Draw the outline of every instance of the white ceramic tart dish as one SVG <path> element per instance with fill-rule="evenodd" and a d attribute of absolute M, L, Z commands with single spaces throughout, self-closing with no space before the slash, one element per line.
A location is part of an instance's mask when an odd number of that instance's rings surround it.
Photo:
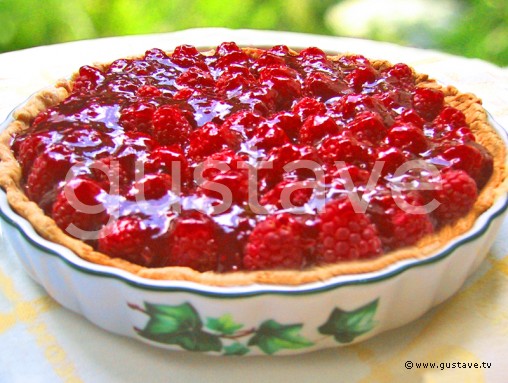
<path fill-rule="evenodd" d="M 29 275 L 63 306 L 82 315 L 95 324 L 111 332 L 135 338 L 155 346 L 169 349 L 203 352 L 215 355 L 288 355 L 355 343 L 410 322 L 453 295 L 482 262 L 497 233 L 507 208 L 504 148 L 508 142 L 504 130 L 490 118 L 485 123 L 489 130 L 487 134 L 496 134 L 495 167 L 491 181 L 481 191 L 472 213 L 457 222 L 454 228 L 447 227 L 427 236 L 415 246 L 400 249 L 377 258 L 340 265 L 319 265 L 311 270 L 279 270 L 245 271 L 225 273 L 200 272 L 184 267 L 146 268 L 121 260 L 115 260 L 94 251 L 92 257 L 84 256 L 71 238 L 54 241 L 34 224 L 43 224 L 47 218 L 34 218 L 16 202 L 16 197 L 8 197 L 4 190 L 0 190 L 0 205 L 4 235 L 19 257 Z M 3 130 L 12 128 L 14 119 L 12 114 L 2 126 Z M 430 81 L 431 86 L 445 89 L 453 94 L 454 88 L 441 87 Z M 4 177 L 3 187 L 9 190 Z"/>

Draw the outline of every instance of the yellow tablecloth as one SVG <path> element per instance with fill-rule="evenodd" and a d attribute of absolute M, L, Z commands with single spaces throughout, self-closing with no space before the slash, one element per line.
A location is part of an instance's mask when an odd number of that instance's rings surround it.
<path fill-rule="evenodd" d="M 508 225 L 507 221 L 487 258 L 479 270 L 454 297 L 411 324 L 357 345 L 290 357 L 257 357 L 225 358 L 160 350 L 135 341 L 108 333 L 94 326 L 81 317 L 63 308 L 27 276 L 12 250 L 0 236 L 0 383 L 53 382 L 279 382 L 438 382 L 508 382 L 508 374 Z M 170 48 L 183 43 L 213 46 L 223 41 L 235 41 L 240 44 L 305 46 L 316 45 L 328 50 L 361 53 L 369 57 L 387 59 L 393 62 L 403 61 L 441 81 L 475 93 L 484 100 L 484 105 L 502 126 L 508 127 L 508 70 L 477 60 L 466 59 L 439 53 L 361 40 L 256 31 L 234 31 L 222 29 L 198 29 L 166 34 L 103 39 L 41 47 L 0 55 L 0 119 L 4 119 L 11 110 L 34 92 L 59 78 L 67 76 L 83 64 L 112 60 L 121 56 L 142 53 L 151 47 Z M 438 363 L 436 368 L 418 368 L 417 363 Z M 482 369 L 466 368 L 470 362 L 484 363 Z M 406 361 L 414 362 L 412 370 L 405 367 Z"/>

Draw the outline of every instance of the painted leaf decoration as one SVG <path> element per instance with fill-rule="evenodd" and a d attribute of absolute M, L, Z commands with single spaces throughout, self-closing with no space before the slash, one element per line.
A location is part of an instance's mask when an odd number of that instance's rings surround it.
<path fill-rule="evenodd" d="M 224 346 L 224 355 L 229 356 L 239 356 L 247 354 L 250 350 L 249 348 L 242 344 L 238 342 L 236 342 L 228 346 Z"/>
<path fill-rule="evenodd" d="M 177 306 L 161 305 L 156 305 L 145 302 L 146 313 L 151 317 L 144 329 L 139 332 L 140 335 L 148 339 L 167 344 L 176 344 L 189 351 L 221 351 L 222 345 L 220 338 L 215 335 L 202 331 L 202 322 L 198 314 L 192 305 L 185 303 Z"/>
<path fill-rule="evenodd" d="M 311 346 L 314 344 L 307 340 L 299 334 L 302 324 L 283 325 L 273 320 L 264 321 L 257 330 L 255 335 L 249 340 L 248 345 L 251 346 L 258 346 L 261 350 L 267 354 L 273 354 L 282 349 L 297 349 Z"/>
<path fill-rule="evenodd" d="M 244 326 L 235 322 L 230 314 L 226 314 L 218 318 L 207 318 L 206 327 L 211 330 L 224 335 L 232 335 Z"/>
<path fill-rule="evenodd" d="M 326 323 L 325 323 L 317 329 L 321 334 L 334 336 L 337 342 L 344 343 L 350 343 L 357 337 L 372 330 L 376 324 L 374 318 L 378 304 L 378 299 L 373 301 L 352 311 L 346 311 L 336 308 L 333 310 Z"/>

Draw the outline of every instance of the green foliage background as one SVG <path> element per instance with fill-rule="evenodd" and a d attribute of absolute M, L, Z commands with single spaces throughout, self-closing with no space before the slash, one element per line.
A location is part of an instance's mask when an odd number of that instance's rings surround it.
<path fill-rule="evenodd" d="M 334 30 L 327 24 L 326 17 L 331 8 L 342 0 L 174 0 L 170 1 L 156 0 L 81 0 L 64 2 L 60 0 L 0 0 L 0 53 L 35 46 L 76 40 L 110 36 L 166 32 L 195 27 L 220 27 L 280 30 L 332 35 Z M 469 57 L 477 57 L 502 65 L 508 65 L 508 2 L 504 0 L 454 0 L 460 5 L 461 13 L 454 24 L 445 32 L 434 30 L 430 27 L 419 29 L 420 37 L 415 41 L 403 27 L 395 34 L 385 34 L 378 28 L 365 37 L 380 40 L 437 49 Z"/>

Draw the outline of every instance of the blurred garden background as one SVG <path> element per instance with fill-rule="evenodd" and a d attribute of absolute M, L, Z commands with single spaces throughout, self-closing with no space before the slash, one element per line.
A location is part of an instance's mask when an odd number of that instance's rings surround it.
<path fill-rule="evenodd" d="M 4 52 L 42 45 L 85 39 L 125 35 L 167 32 L 196 27 L 221 27 L 278 30 L 355 37 L 386 41 L 417 47 L 435 49 L 459 55 L 484 59 L 502 66 L 508 65 L 508 0 L 230 0 L 80 0 L 74 1 L 48 0 L 0 0 L 0 52 Z"/>

